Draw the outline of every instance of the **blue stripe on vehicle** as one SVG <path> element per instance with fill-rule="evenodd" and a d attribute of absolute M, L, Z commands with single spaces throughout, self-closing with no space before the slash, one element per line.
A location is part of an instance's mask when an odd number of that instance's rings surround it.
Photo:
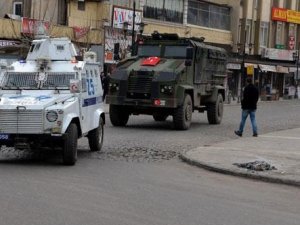
<path fill-rule="evenodd" d="M 82 107 L 85 107 L 97 104 L 102 102 L 102 97 L 100 96 L 96 97 L 95 97 L 84 99 L 83 98 L 83 102 Z"/>

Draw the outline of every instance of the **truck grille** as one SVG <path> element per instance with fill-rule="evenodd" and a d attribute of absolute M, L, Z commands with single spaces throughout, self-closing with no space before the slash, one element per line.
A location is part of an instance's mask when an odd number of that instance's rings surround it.
<path fill-rule="evenodd" d="M 43 111 L 41 110 L 20 110 L 18 113 L 17 110 L 0 110 L 0 133 L 11 133 L 32 134 L 36 134 L 43 133 Z"/>
<path fill-rule="evenodd" d="M 153 76 L 152 73 L 146 72 L 139 72 L 135 75 L 131 74 L 130 76 L 129 74 L 128 85 L 128 89 L 127 97 L 130 98 L 139 98 L 146 99 L 150 98 L 151 89 L 151 85 Z"/>

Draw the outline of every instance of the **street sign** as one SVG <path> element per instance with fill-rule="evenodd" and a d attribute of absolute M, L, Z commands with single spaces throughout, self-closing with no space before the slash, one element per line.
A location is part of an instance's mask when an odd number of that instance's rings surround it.
<path fill-rule="evenodd" d="M 282 44 L 276 44 L 275 47 L 277 49 L 284 49 L 286 47 Z"/>
<path fill-rule="evenodd" d="M 248 65 L 247 68 L 247 75 L 253 76 L 254 74 L 254 66 L 252 65 Z"/>

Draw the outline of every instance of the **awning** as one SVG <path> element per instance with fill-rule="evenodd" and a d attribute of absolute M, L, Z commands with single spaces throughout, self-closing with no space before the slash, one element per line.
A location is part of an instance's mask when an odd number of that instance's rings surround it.
<path fill-rule="evenodd" d="M 277 72 L 276 66 L 271 65 L 267 65 L 259 64 L 259 68 L 264 72 Z"/>
<path fill-rule="evenodd" d="M 297 72 L 297 68 L 295 67 L 289 67 L 289 72 L 292 73 L 296 73 Z M 298 74 L 300 71 L 300 66 L 298 69 Z"/>
<path fill-rule="evenodd" d="M 289 72 L 289 68 L 287 67 L 279 66 L 275 67 L 277 68 L 277 73 L 281 73 L 288 74 Z"/>
<path fill-rule="evenodd" d="M 241 64 L 239 63 L 227 63 L 226 69 L 227 68 L 229 70 L 240 70 L 241 68 Z"/>

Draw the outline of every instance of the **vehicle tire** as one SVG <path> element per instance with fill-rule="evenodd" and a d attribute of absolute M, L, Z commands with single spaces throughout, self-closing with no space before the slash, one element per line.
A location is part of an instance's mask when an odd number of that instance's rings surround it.
<path fill-rule="evenodd" d="M 192 117 L 193 108 L 192 104 L 192 100 L 190 95 L 186 94 L 184 98 L 184 100 L 183 105 L 179 106 L 175 111 L 173 117 L 173 121 L 175 128 L 175 129 L 182 130 L 186 130 L 190 128 Z"/>
<path fill-rule="evenodd" d="M 220 124 L 222 120 L 223 114 L 223 109 L 224 107 L 223 102 L 223 98 L 221 94 L 218 94 L 217 99 L 215 103 L 208 104 L 207 107 L 207 116 L 209 124 Z"/>
<path fill-rule="evenodd" d="M 159 122 L 164 121 L 167 119 L 168 115 L 166 114 L 153 114 L 153 116 L 154 120 Z"/>
<path fill-rule="evenodd" d="M 65 135 L 66 135 L 65 139 L 63 143 L 63 164 L 68 165 L 73 165 L 76 163 L 77 159 L 77 149 L 78 133 L 77 126 L 75 123 L 71 123 L 67 129 Z"/>
<path fill-rule="evenodd" d="M 113 126 L 126 126 L 127 123 L 129 118 L 129 114 L 125 109 L 124 111 L 124 107 L 116 105 L 110 105 L 109 110 L 109 114 L 111 122 Z"/>
<path fill-rule="evenodd" d="M 91 151 L 100 151 L 102 147 L 103 143 L 104 131 L 104 123 L 102 118 L 100 116 L 99 122 L 99 126 L 96 128 L 92 130 L 88 133 L 88 138 L 89 146 Z"/>

